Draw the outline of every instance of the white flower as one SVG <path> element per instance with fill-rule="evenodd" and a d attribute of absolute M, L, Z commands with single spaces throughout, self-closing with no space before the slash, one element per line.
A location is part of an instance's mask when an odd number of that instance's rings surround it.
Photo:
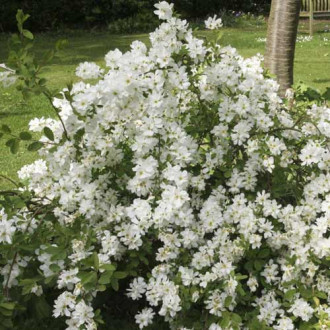
<path fill-rule="evenodd" d="M 38 296 L 40 296 L 44 293 L 43 292 L 42 286 L 38 285 L 36 285 L 31 288 L 31 293 L 33 293 Z"/>
<path fill-rule="evenodd" d="M 257 277 L 251 276 L 250 276 L 247 282 L 248 287 L 249 287 L 251 292 L 255 292 L 256 291 L 258 286 L 259 286 L 259 284 L 256 278 Z"/>
<path fill-rule="evenodd" d="M 196 275 L 196 273 L 191 269 L 184 267 L 180 266 L 179 269 L 180 274 L 181 272 L 181 278 L 183 285 L 188 286 L 191 284 L 194 279 L 194 278 Z"/>
<path fill-rule="evenodd" d="M 326 152 L 324 148 L 318 143 L 316 143 L 313 141 L 309 141 L 305 147 L 301 150 L 301 155 L 300 153 L 299 157 L 301 160 L 303 165 L 310 165 L 314 163 L 317 163 L 321 161 L 323 156 Z"/>
<path fill-rule="evenodd" d="M 64 291 L 55 301 L 53 313 L 53 316 L 57 318 L 57 317 L 62 316 L 70 316 L 72 311 L 75 307 L 75 296 L 70 293 L 70 292 Z"/>
<path fill-rule="evenodd" d="M 17 227 L 13 226 L 14 222 L 11 218 L 10 221 L 7 217 L 7 215 L 4 210 L 5 209 L 0 209 L 0 243 L 4 242 L 5 243 L 11 244 L 12 242 L 12 238 L 16 230 L 16 228 Z"/>
<path fill-rule="evenodd" d="M 164 1 L 163 1 L 156 4 L 155 3 L 155 8 L 157 8 L 158 9 L 153 12 L 160 18 L 158 19 L 166 20 L 170 19 L 172 16 L 172 14 L 173 4 L 169 4 L 168 2 Z"/>
<path fill-rule="evenodd" d="M 274 158 L 272 157 L 265 156 L 263 161 L 263 165 L 267 171 L 271 173 L 275 167 L 274 162 Z"/>
<path fill-rule="evenodd" d="M 209 311 L 210 313 L 219 317 L 222 315 L 222 311 L 225 311 L 224 303 L 227 296 L 225 293 L 221 293 L 220 290 L 214 290 L 209 297 L 205 302 L 206 303 L 206 307 Z"/>
<path fill-rule="evenodd" d="M 217 17 L 215 14 L 213 17 L 209 17 L 206 21 L 205 19 L 205 24 L 206 28 L 211 30 L 218 29 L 223 26 L 221 18 L 217 18 Z"/>
<path fill-rule="evenodd" d="M 279 155 L 285 150 L 286 150 L 285 144 L 280 139 L 276 138 L 273 136 L 271 136 L 266 142 L 272 155 Z"/>
<path fill-rule="evenodd" d="M 274 291 L 270 291 L 266 294 L 265 294 L 259 298 L 256 299 L 257 304 L 259 307 L 259 312 L 258 319 L 261 321 L 265 321 L 267 325 L 269 325 L 273 324 L 276 319 L 277 315 L 282 315 L 284 311 L 280 308 L 281 306 L 279 302 L 275 299 L 275 296 Z"/>
<path fill-rule="evenodd" d="M 106 65 L 111 68 L 113 68 L 113 69 L 117 67 L 120 59 L 122 57 L 122 53 L 119 49 L 115 49 L 115 50 L 108 52 L 105 56 Z"/>
<path fill-rule="evenodd" d="M 288 311 L 292 313 L 294 316 L 299 317 L 304 321 L 306 321 L 306 322 L 313 316 L 314 310 L 305 300 L 301 299 L 296 299 L 292 306 L 291 307 Z"/>
<path fill-rule="evenodd" d="M 276 325 L 273 325 L 273 328 L 276 330 L 293 330 L 295 329 L 294 325 L 292 321 L 289 317 L 283 317 L 278 320 Z"/>
<path fill-rule="evenodd" d="M 140 42 L 133 42 L 128 52 L 112 51 L 105 56 L 106 67 L 104 71 L 95 64 L 84 62 L 76 70 L 81 78 L 99 78 L 92 83 L 79 82 L 53 101 L 65 127 L 68 139 L 64 137 L 63 125 L 59 120 L 47 118 L 33 119 L 30 123 L 30 130 L 40 133 L 48 126 L 54 133 L 54 144 L 44 137 L 39 141 L 46 142 L 39 152 L 42 159 L 24 167 L 18 172 L 35 202 L 50 213 L 44 218 L 39 214 L 34 216 L 26 209 L 10 219 L 0 210 L 0 246 L 12 243 L 18 232 L 24 232 L 29 242 L 38 226 L 39 233 L 55 233 L 36 250 L 36 256 L 3 261 L 1 272 L 3 284 L 13 288 L 24 273 L 21 268 L 35 265 L 44 278 L 58 274 L 57 288 L 67 290 L 59 296 L 54 305 L 53 317 L 65 316 L 68 329 L 96 329 L 92 303 L 102 286 L 90 288 L 81 284 L 78 275 L 86 266 L 98 268 L 100 273 L 108 276 L 116 266 L 130 265 L 137 271 L 126 293 L 133 300 L 141 298 L 172 326 L 185 328 L 186 324 L 178 325 L 182 310 L 200 308 L 201 316 L 208 312 L 215 316 L 211 329 L 218 330 L 217 320 L 226 310 L 241 315 L 238 277 L 240 273 L 250 272 L 246 285 L 255 301 L 251 303 L 255 310 L 243 317 L 239 327 L 246 328 L 245 321 L 254 315 L 269 328 L 290 330 L 295 327 L 286 313 L 305 322 L 314 315 L 312 305 L 297 296 L 290 309 L 282 299 L 286 292 L 301 286 L 314 287 L 328 295 L 330 291 L 323 261 L 330 256 L 329 220 L 330 210 L 330 155 L 327 142 L 330 137 L 330 108 L 316 105 L 294 112 L 278 96 L 278 84 L 264 75 L 261 56 L 244 59 L 232 47 L 222 47 L 197 38 L 184 20 L 172 16 L 172 4 L 162 2 L 156 5 L 156 12 L 164 21 L 150 36 L 150 48 Z M 135 317 L 141 329 L 152 323 L 153 309 L 147 308 Z M 205 21 L 209 28 L 217 28 L 221 21 L 214 17 Z M 62 251 L 64 242 L 69 255 L 60 260 L 54 253 Z M 32 293 L 41 294 L 41 288 L 37 285 L 30 289 Z M 92 252 L 99 261 L 89 265 Z M 315 319 L 321 317 L 319 307 L 315 312 Z M 67 236 L 61 237 L 62 228 Z M 288 281 L 295 284 L 287 287 Z"/>
<path fill-rule="evenodd" d="M 74 308 L 74 309 L 71 316 L 73 320 L 74 320 L 80 325 L 91 323 L 93 323 L 93 321 L 92 319 L 94 315 L 93 308 L 89 306 L 84 302 L 86 301 L 81 300 Z"/>
<path fill-rule="evenodd" d="M 10 288 L 18 284 L 18 282 L 17 278 L 20 274 L 21 273 L 19 265 L 17 263 L 13 263 L 13 267 L 12 264 L 12 260 L 9 260 L 9 263 L 7 264 L 3 267 L 2 268 L 0 272 L 4 279 L 3 280 L 3 286 L 7 285 L 8 287 L 9 288 Z"/>
<path fill-rule="evenodd" d="M 64 287 L 65 287 L 69 290 L 72 290 L 75 284 L 79 282 L 80 282 L 80 280 L 76 275 L 78 274 L 79 270 L 78 268 L 76 268 L 66 271 L 62 271 L 59 276 L 57 283 L 58 283 L 58 288 L 60 289 Z"/>
<path fill-rule="evenodd" d="M 96 64 L 92 62 L 83 62 L 77 67 L 76 71 L 76 75 L 81 78 L 84 79 L 95 79 L 101 76 L 103 72 L 103 70 Z"/>
<path fill-rule="evenodd" d="M 127 296 L 134 300 L 140 299 L 145 292 L 146 292 L 147 286 L 147 285 L 142 277 L 137 277 L 139 278 L 135 278 L 130 284 L 130 288 L 126 290 L 128 291 Z"/>
<path fill-rule="evenodd" d="M 269 283 L 275 282 L 279 280 L 279 277 L 277 277 L 278 273 L 278 265 L 275 263 L 274 263 L 273 259 L 269 259 L 271 260 L 265 265 L 264 269 L 261 273 L 262 276 L 265 277 L 266 282 Z"/>
<path fill-rule="evenodd" d="M 136 323 L 138 324 L 140 329 L 141 329 L 147 326 L 152 323 L 152 320 L 155 314 L 151 308 L 145 308 L 136 315 L 135 316 Z"/>

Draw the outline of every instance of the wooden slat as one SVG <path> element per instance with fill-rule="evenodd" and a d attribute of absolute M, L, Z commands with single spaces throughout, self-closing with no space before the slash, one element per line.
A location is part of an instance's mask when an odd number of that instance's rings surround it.
<path fill-rule="evenodd" d="M 313 10 L 313 11 L 322 12 L 330 12 L 330 0 L 313 0 L 313 6 L 312 4 Z M 308 0 L 301 0 L 301 12 L 309 12 L 310 10 L 310 1 Z"/>
<path fill-rule="evenodd" d="M 330 12 L 317 12 L 315 13 L 314 11 L 314 17 L 330 17 Z"/>

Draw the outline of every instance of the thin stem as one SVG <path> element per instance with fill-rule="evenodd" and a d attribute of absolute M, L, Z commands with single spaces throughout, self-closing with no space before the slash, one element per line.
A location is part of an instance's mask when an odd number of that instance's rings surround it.
<path fill-rule="evenodd" d="M 11 275 L 14 265 L 16 262 L 18 254 L 18 251 L 16 251 L 14 255 L 13 259 L 11 263 L 8 275 L 5 286 L 4 287 L 4 293 L 8 301 L 9 299 L 9 283 Z M 43 207 L 46 207 L 44 206 L 43 206 L 39 208 L 33 213 L 29 222 L 23 233 L 23 236 L 27 232 L 34 218 Z M 49 213 L 47 211 L 42 219 Z"/>
<path fill-rule="evenodd" d="M 54 109 L 57 116 L 60 121 L 63 128 L 64 132 L 65 135 L 67 140 L 70 140 L 69 136 L 63 121 L 61 117 L 58 112 L 58 110 L 53 104 L 52 99 L 48 94 L 44 92 L 43 94 L 46 96 L 50 103 L 53 109 Z"/>
<path fill-rule="evenodd" d="M 324 134 L 323 134 L 315 123 L 311 121 L 312 124 L 317 130 L 321 136 L 324 136 Z M 329 140 L 330 139 L 326 138 L 327 145 L 326 146 L 329 152 L 330 152 L 330 149 L 328 145 L 329 141 Z"/>
<path fill-rule="evenodd" d="M 18 195 L 18 196 L 20 195 L 17 191 L 11 190 L 0 190 L 0 195 Z"/>
<path fill-rule="evenodd" d="M 265 133 L 269 133 L 267 134 L 272 133 L 277 131 L 281 131 L 290 130 L 295 131 L 301 133 L 302 133 L 301 130 L 291 127 L 286 127 L 282 128 L 279 128 L 271 130 Z"/>
<path fill-rule="evenodd" d="M 8 275 L 5 286 L 4 287 L 4 293 L 7 299 L 8 301 L 9 299 L 9 282 L 10 278 L 13 268 L 13 267 L 16 262 L 17 256 L 18 256 L 18 252 L 16 251 L 13 258 L 12 263 L 11 263 Z"/>
<path fill-rule="evenodd" d="M 5 175 L 1 174 L 0 173 L 0 177 L 10 182 L 16 186 L 17 187 L 19 187 L 19 185 L 13 180 Z"/>

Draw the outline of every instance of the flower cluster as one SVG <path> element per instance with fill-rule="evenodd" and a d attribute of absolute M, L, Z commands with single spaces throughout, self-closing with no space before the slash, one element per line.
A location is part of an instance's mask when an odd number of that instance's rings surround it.
<path fill-rule="evenodd" d="M 62 233 L 52 236 L 52 244 L 42 244 L 31 258 L 47 278 L 55 275 L 57 289 L 64 291 L 55 301 L 53 316 L 67 316 L 68 329 L 92 329 L 96 327 L 92 302 L 108 284 L 117 289 L 118 279 L 131 276 L 132 280 L 126 293 L 133 301 L 143 298 L 146 306 L 134 317 L 140 328 L 150 325 L 157 313 L 175 329 L 204 329 L 246 329 L 269 328 L 285 330 L 318 323 L 325 329 L 329 323 L 330 283 L 329 278 L 330 172 L 330 108 L 315 105 L 308 110 L 290 111 L 277 94 L 278 84 L 263 73 L 261 56 L 244 59 L 231 47 L 212 46 L 195 37 L 187 22 L 172 16 L 172 5 L 162 1 L 155 12 L 164 22 L 150 36 L 150 48 L 138 41 L 133 42 L 128 52 L 110 51 L 105 57 L 107 69 L 103 71 L 94 64 L 82 63 L 76 71 L 81 78 L 100 78 L 96 83 L 78 82 L 70 89 L 63 90 L 63 97 L 53 100 L 62 120 L 36 119 L 29 124 L 32 131 L 41 131 L 46 127 L 55 134 L 52 142 L 45 136 L 39 140 L 45 144 L 39 154 L 44 158 L 22 168 L 19 174 L 44 207 L 52 210 L 53 220 L 40 222 L 39 230 Z M 17 224 L 1 212 L 0 243 L 11 244 Z M 220 22 L 214 18 L 207 21 L 209 27 L 219 26 Z M 148 271 L 136 261 L 135 257 L 150 266 Z"/>
<path fill-rule="evenodd" d="M 206 28 L 211 30 L 218 29 L 223 26 L 221 18 L 217 18 L 217 17 L 215 14 L 213 17 L 209 17 L 205 22 L 205 24 Z"/>

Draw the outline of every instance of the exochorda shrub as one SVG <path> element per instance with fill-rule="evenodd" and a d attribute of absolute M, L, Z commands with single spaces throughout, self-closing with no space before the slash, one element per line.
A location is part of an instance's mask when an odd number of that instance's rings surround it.
<path fill-rule="evenodd" d="M 232 48 L 206 42 L 195 37 L 186 22 L 173 16 L 172 5 L 162 1 L 155 12 L 163 22 L 150 36 L 151 45 L 149 49 L 140 41 L 133 42 L 130 51 L 123 54 L 117 49 L 105 55 L 106 69 L 86 62 L 79 65 L 75 73 L 83 79 L 98 79 L 95 83 L 81 81 L 66 89 L 53 102 L 62 120 L 40 118 L 30 121 L 30 131 L 46 133 L 41 139 L 40 160 L 19 170 L 19 177 L 27 184 L 20 193 L 32 196 L 25 207 L 18 208 L 7 203 L 0 213 L 0 240 L 3 288 L 0 306 L 5 322 L 19 328 L 17 315 L 35 296 L 42 297 L 51 291 L 54 297 L 52 316 L 64 320 L 68 329 L 92 329 L 106 327 L 101 321 L 107 310 L 94 308 L 100 293 L 105 291 L 111 301 L 113 292 L 119 288 L 142 307 L 135 317 L 140 329 L 149 326 L 155 317 L 162 316 L 172 329 L 328 329 L 330 314 L 329 302 L 330 284 L 329 274 L 330 256 L 330 179 L 329 166 L 330 108 L 317 105 L 302 107 L 289 106 L 277 96 L 278 84 L 263 73 L 260 56 L 244 59 Z M 206 21 L 207 28 L 219 28 L 222 22 L 214 17 Z M 121 288 L 122 278 L 131 280 L 128 288 Z"/>

